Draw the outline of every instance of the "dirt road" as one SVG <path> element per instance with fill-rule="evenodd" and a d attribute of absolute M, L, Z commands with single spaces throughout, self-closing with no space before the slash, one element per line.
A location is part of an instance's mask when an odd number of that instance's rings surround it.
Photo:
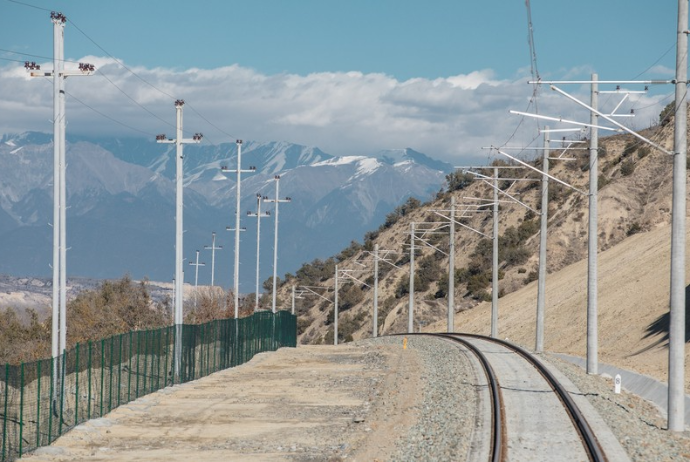
<path fill-rule="evenodd" d="M 164 461 L 291 460 L 340 460 L 347 455 L 349 460 L 372 460 L 376 457 L 386 458 L 395 445 L 391 437 L 414 423 L 415 388 L 419 387 L 421 365 L 415 352 L 395 345 L 382 345 L 374 348 L 307 346 L 258 355 L 246 365 L 223 371 L 197 381 L 165 389 L 120 407 L 103 418 L 88 422 L 75 428 L 52 445 L 26 457 L 33 462 L 86 460 L 101 461 L 130 460 Z"/>

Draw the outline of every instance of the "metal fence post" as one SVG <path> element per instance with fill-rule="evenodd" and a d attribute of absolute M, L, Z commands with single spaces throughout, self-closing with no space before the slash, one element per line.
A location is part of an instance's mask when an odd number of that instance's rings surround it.
<path fill-rule="evenodd" d="M 76 426 L 78 423 L 78 416 L 79 392 L 79 343 L 76 344 L 75 359 L 76 363 L 75 372 L 75 410 L 74 425 Z"/>
<path fill-rule="evenodd" d="M 165 383 L 167 387 L 167 382 L 169 358 L 170 344 L 169 338 L 170 334 L 170 327 L 167 327 L 166 330 L 165 354 L 165 371 L 164 369 L 165 377 Z M 174 385 L 174 374 L 171 374 L 171 386 Z"/>
<path fill-rule="evenodd" d="M 156 389 L 159 390 L 160 388 L 160 365 L 162 354 L 162 329 L 158 329 L 157 332 L 158 332 L 157 355 L 158 360 L 157 361 L 157 374 Z"/>
<path fill-rule="evenodd" d="M 104 339 L 101 339 L 101 356 L 100 367 L 101 371 L 100 390 L 100 412 L 99 417 L 104 415 L 103 409 L 104 401 L 104 395 L 103 397 L 104 392 L 103 387 L 104 389 L 104 373 L 105 369 L 104 365 L 105 361 L 104 352 L 105 352 L 104 343 Z"/>
<path fill-rule="evenodd" d="M 109 375 L 108 398 L 108 413 L 113 409 L 112 404 L 112 393 L 113 385 L 112 387 L 113 379 L 113 354 L 114 336 L 110 336 L 110 345 L 108 351 L 109 366 L 108 371 Z"/>
<path fill-rule="evenodd" d="M 143 381 L 142 389 L 144 394 L 146 394 L 147 373 L 148 365 L 148 330 L 144 330 L 144 346 L 143 350 L 144 356 Z"/>
<path fill-rule="evenodd" d="M 117 364 L 118 369 L 117 390 L 117 405 L 120 406 L 121 402 L 122 389 L 121 386 L 122 361 L 122 338 L 123 334 L 119 334 L 118 339 L 118 356 L 119 356 Z"/>
<path fill-rule="evenodd" d="M 88 387 L 88 392 L 87 413 L 87 417 L 90 421 L 91 417 L 91 412 L 92 390 L 92 342 L 90 339 L 88 342 L 88 356 L 87 365 Z"/>
<path fill-rule="evenodd" d="M 137 354 L 136 365 L 136 398 L 138 399 L 139 395 L 139 391 L 140 363 L 140 343 L 141 331 L 137 331 L 136 354 Z"/>
<path fill-rule="evenodd" d="M 62 435 L 64 404 L 65 385 L 66 367 L 67 350 L 63 350 L 62 356 L 61 367 L 60 376 L 61 374 L 60 397 L 60 402 L 59 425 L 59 435 Z"/>
<path fill-rule="evenodd" d="M 49 434 L 48 442 L 51 443 L 53 434 L 52 433 L 52 421 L 54 413 L 54 394 L 55 392 L 54 387 L 55 379 L 54 381 L 56 371 L 55 370 L 55 363 L 54 358 L 51 358 L 51 362 L 50 393 L 49 400 L 50 398 L 49 415 L 49 423 L 48 436 Z M 9 374 L 9 365 L 7 365 L 7 370 Z M 7 409 L 5 409 L 5 416 L 7 412 Z"/>
<path fill-rule="evenodd" d="M 129 331 L 129 346 L 128 357 L 129 355 L 128 364 L 128 395 L 127 402 L 131 402 L 131 388 L 132 366 L 132 359 L 133 355 L 132 346 L 132 339 L 133 331 Z"/>
<path fill-rule="evenodd" d="M 7 429 L 7 415 L 9 392 L 9 364 L 5 364 L 5 390 L 4 405 L 3 428 L 3 434 L 2 457 L 3 462 L 6 458 L 6 451 Z"/>
<path fill-rule="evenodd" d="M 19 458 L 22 454 L 23 444 L 23 428 L 24 424 L 23 419 L 24 397 L 24 362 L 22 362 L 20 366 L 20 405 L 19 428 Z"/>
<path fill-rule="evenodd" d="M 37 410 L 36 421 L 36 446 L 39 447 L 40 445 L 40 418 L 41 396 L 41 365 L 43 361 L 39 360 L 37 363 L 37 407 L 36 412 Z"/>

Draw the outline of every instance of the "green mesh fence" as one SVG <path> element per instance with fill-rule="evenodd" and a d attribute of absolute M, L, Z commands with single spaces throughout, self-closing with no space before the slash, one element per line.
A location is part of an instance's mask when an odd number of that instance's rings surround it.
<path fill-rule="evenodd" d="M 296 317 L 285 310 L 274 314 L 270 312 L 260 312 L 246 318 L 219 320 L 199 325 L 183 325 L 181 339 L 176 334 L 177 330 L 175 326 L 152 330 L 136 331 L 78 345 L 58 358 L 45 359 L 15 366 L 11 365 L 0 366 L 0 411 L 2 418 L 1 461 L 9 461 L 41 446 L 48 445 L 65 432 L 84 421 L 102 416 L 119 406 L 164 387 L 197 379 L 217 371 L 245 363 L 258 353 L 296 345 Z M 180 341 L 178 362 L 175 355 L 177 341 Z"/>

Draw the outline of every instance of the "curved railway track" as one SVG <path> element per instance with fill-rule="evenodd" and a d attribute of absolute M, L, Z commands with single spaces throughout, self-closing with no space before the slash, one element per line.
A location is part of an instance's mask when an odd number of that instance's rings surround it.
<path fill-rule="evenodd" d="M 607 459 L 595 435 L 579 409 L 567 391 L 541 361 L 526 350 L 503 340 L 472 334 L 419 334 L 423 335 L 431 335 L 461 344 L 475 355 L 481 364 L 487 378 L 492 410 L 492 440 L 489 460 L 496 462 L 517 458 L 510 455 L 511 449 L 507 439 L 515 432 L 525 430 L 521 428 L 509 428 L 506 416 L 506 401 L 503 395 L 503 390 L 509 391 L 521 399 L 526 396 L 536 402 L 537 408 L 548 401 L 548 392 L 543 385 L 526 384 L 517 386 L 502 384 L 500 380 L 516 380 L 516 384 L 525 379 L 510 379 L 510 367 L 524 369 L 524 366 L 515 366 L 515 354 L 532 366 L 543 379 L 547 386 L 557 397 L 570 420 L 578 436 L 572 439 L 579 439 L 582 445 L 582 455 L 592 461 L 599 462 Z M 497 373 L 491 361 L 501 363 L 501 358 L 507 359 L 511 355 L 511 364 L 501 373 Z M 582 460 L 574 454 L 562 454 L 563 460 Z M 552 455 L 542 459 L 536 454 L 532 454 L 529 460 L 548 460 Z M 490 344 L 496 346 L 493 351 L 487 351 Z M 572 441 L 569 446 L 563 442 L 563 448 L 572 447 Z M 524 439 L 513 436 L 516 441 Z M 554 445 L 562 444 L 554 441 Z M 551 415 L 559 412 L 550 412 Z M 525 445 L 530 446 L 528 441 Z"/>

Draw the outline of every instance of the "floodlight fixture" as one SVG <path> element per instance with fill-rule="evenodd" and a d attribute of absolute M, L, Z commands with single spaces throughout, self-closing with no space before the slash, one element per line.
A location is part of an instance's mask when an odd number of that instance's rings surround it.
<path fill-rule="evenodd" d="M 63 23 L 63 25 L 66 21 L 66 16 L 60 12 L 51 11 L 51 20 L 52 20 L 57 23 Z"/>
<path fill-rule="evenodd" d="M 85 74 L 90 73 L 95 71 L 95 67 L 93 64 L 87 63 L 81 63 L 80 61 L 79 66 L 79 70 L 83 73 Z"/>

